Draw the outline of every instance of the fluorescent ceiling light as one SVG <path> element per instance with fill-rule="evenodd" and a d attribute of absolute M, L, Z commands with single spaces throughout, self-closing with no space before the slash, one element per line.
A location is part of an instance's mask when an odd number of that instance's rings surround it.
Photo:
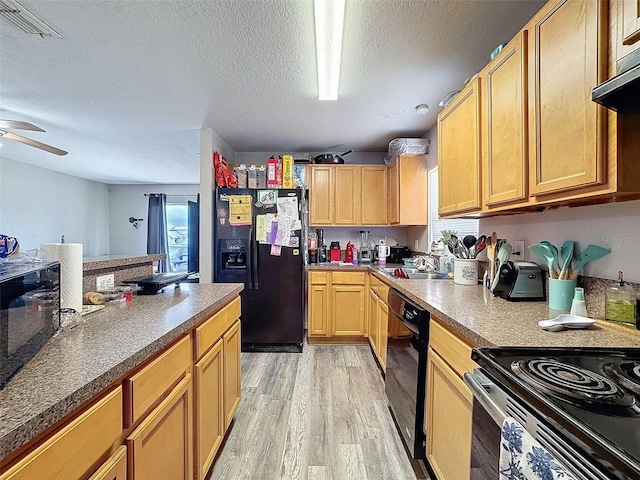
<path fill-rule="evenodd" d="M 28 34 L 36 34 L 42 37 L 61 37 L 61 35 L 34 14 L 27 10 L 15 0 L 0 0 L 0 18 L 4 18 L 17 28 Z"/>
<path fill-rule="evenodd" d="M 339 83 L 344 18 L 345 0 L 314 0 L 314 8 L 318 78 L 319 100 L 337 100 Z"/>

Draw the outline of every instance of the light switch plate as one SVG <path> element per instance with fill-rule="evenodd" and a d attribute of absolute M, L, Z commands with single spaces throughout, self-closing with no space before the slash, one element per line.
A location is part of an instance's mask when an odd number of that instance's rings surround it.
<path fill-rule="evenodd" d="M 414 250 L 417 251 L 418 251 L 419 247 L 419 241 L 417 238 L 414 242 Z"/>
<path fill-rule="evenodd" d="M 113 288 L 115 284 L 114 274 L 109 274 L 105 275 L 96 277 L 96 286 L 97 290 L 107 290 Z"/>
<path fill-rule="evenodd" d="M 525 261 L 525 242 L 522 240 L 515 240 L 513 243 L 513 248 L 511 258 L 512 261 Z"/>

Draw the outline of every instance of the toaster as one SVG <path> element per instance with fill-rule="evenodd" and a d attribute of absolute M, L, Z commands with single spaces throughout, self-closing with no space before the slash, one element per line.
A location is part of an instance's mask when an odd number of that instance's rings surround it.
<path fill-rule="evenodd" d="M 544 276 L 538 264 L 531 262 L 518 262 L 507 261 L 501 267 L 498 273 L 499 277 L 498 282 L 493 291 L 494 295 L 511 301 L 526 300 L 545 300 Z"/>

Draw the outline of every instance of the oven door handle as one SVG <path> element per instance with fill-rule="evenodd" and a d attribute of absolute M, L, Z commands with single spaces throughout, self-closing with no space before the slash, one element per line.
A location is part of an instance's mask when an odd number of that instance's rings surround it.
<path fill-rule="evenodd" d="M 472 392 L 474 397 L 500 427 L 508 416 L 491 397 L 490 393 L 492 389 L 498 388 L 494 383 L 489 380 L 483 375 L 476 373 L 470 373 L 468 372 L 464 374 L 464 381 Z"/>

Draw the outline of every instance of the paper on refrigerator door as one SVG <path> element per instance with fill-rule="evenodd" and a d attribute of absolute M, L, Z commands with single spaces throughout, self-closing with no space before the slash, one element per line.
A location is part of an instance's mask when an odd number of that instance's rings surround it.
<path fill-rule="evenodd" d="M 285 246 L 289 246 L 290 242 L 291 234 L 291 229 L 293 221 L 291 217 L 278 215 L 277 222 L 272 222 L 277 224 L 277 230 L 274 243 L 276 245 Z"/>
<path fill-rule="evenodd" d="M 257 215 L 255 219 L 256 220 L 255 225 L 255 240 L 260 243 L 266 243 L 265 226 L 265 215 Z"/>
<path fill-rule="evenodd" d="M 252 200 L 252 195 L 231 195 L 229 198 L 229 221 L 230 225 L 251 225 L 252 219 L 252 210 L 251 206 Z"/>
<path fill-rule="evenodd" d="M 291 197 L 278 197 L 277 202 L 277 207 L 278 217 L 283 216 L 290 217 L 294 219 L 298 219 L 299 217 L 298 200 L 296 195 Z"/>

